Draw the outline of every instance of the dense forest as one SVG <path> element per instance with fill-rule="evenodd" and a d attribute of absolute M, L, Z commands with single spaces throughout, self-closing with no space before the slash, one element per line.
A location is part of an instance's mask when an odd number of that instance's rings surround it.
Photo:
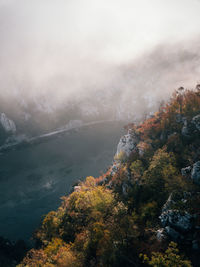
<path fill-rule="evenodd" d="M 199 266 L 200 260 L 200 150 L 200 85 L 194 90 L 188 90 L 181 87 L 176 90 L 169 101 L 161 104 L 159 109 L 154 115 L 150 116 L 140 124 L 130 124 L 126 126 L 127 133 L 121 140 L 113 164 L 106 173 L 97 178 L 88 177 L 73 188 L 73 192 L 69 195 L 63 196 L 61 205 L 58 210 L 49 212 L 45 217 L 40 227 L 35 233 L 34 237 L 36 245 L 34 249 L 30 250 L 18 267 L 51 267 L 56 266 L 61 267 L 124 266 Z"/>

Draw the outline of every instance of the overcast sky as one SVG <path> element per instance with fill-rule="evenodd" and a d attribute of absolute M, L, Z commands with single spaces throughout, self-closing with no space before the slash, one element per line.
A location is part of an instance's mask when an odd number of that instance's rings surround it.
<path fill-rule="evenodd" d="M 155 60 L 157 60 L 155 50 L 162 46 L 166 46 L 162 51 L 173 69 L 176 69 L 177 62 L 174 62 L 173 47 L 176 47 L 176 56 L 179 51 L 190 53 L 194 49 L 195 56 L 188 61 L 195 61 L 195 68 L 194 85 L 200 72 L 197 68 L 199 57 L 197 44 L 200 36 L 200 0 L 194 0 L 64 0 L 0 0 L 0 91 L 12 95 L 19 91 L 25 94 L 47 92 L 54 94 L 56 89 L 56 98 L 62 98 L 63 91 L 66 95 L 76 91 L 85 93 L 88 87 L 94 87 L 97 83 L 99 88 L 103 86 L 117 75 L 116 69 L 122 66 L 126 66 L 144 58 L 146 54 L 153 52 Z M 178 81 L 181 81 L 183 74 L 178 71 Z M 170 47 L 170 53 L 167 57 L 167 45 Z M 186 76 L 191 74 L 194 70 L 189 73 L 185 73 Z M 160 59 L 162 54 L 158 51 Z M 186 71 L 190 69 L 189 64 Z"/>

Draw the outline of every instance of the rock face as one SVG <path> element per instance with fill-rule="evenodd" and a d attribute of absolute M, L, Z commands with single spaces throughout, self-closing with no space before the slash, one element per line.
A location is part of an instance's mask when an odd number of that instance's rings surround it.
<path fill-rule="evenodd" d="M 177 210 L 178 209 L 173 209 L 173 205 L 177 203 L 174 199 L 173 201 L 173 196 L 171 193 L 167 201 L 164 205 L 160 217 L 161 224 L 163 228 L 159 229 L 157 232 L 157 239 L 160 241 L 165 240 L 167 236 L 171 239 L 176 242 L 178 241 L 182 241 L 184 242 L 185 235 L 187 236 L 192 230 L 194 227 L 194 216 L 185 211 Z M 185 195 L 186 198 L 180 200 L 184 203 L 187 201 L 187 192 Z M 189 193 L 188 196 L 189 198 Z"/>
<path fill-rule="evenodd" d="M 197 162 L 192 165 L 194 166 L 189 166 L 181 169 L 181 173 L 183 176 L 187 176 L 191 177 L 191 178 L 195 184 L 196 184 L 200 185 L 200 161 L 197 161 Z"/>
<path fill-rule="evenodd" d="M 191 177 L 196 184 L 200 185 L 200 161 L 196 161 L 198 162 L 194 163 L 191 173 Z"/>
<path fill-rule="evenodd" d="M 125 183 L 123 183 L 122 186 L 122 192 L 125 197 L 127 195 L 129 186 Z"/>
<path fill-rule="evenodd" d="M 172 199 L 173 194 L 171 193 L 169 197 L 164 205 L 162 209 L 162 213 L 167 212 L 170 208 L 173 203 L 174 205 L 174 201 Z"/>
<path fill-rule="evenodd" d="M 161 223 L 163 227 L 169 226 L 170 227 L 179 232 L 186 232 L 192 229 L 192 215 L 186 212 L 182 212 L 177 210 L 170 210 L 163 212 L 160 217 Z"/>
<path fill-rule="evenodd" d="M 16 126 L 14 122 L 10 119 L 7 117 L 5 113 L 1 113 L 0 118 L 0 122 L 2 126 L 6 132 L 15 133 L 16 131 Z"/>
<path fill-rule="evenodd" d="M 184 168 L 182 168 L 181 171 L 182 176 L 186 176 L 191 174 L 192 167 L 190 166 Z"/>
<path fill-rule="evenodd" d="M 179 206 L 180 201 L 184 204 L 193 197 L 193 193 L 189 192 L 183 192 L 182 195 L 177 196 L 177 195 L 171 194 L 166 202 L 162 208 L 162 212 L 159 218 L 161 222 L 162 228 L 158 229 L 156 233 L 156 237 L 159 242 L 163 242 L 167 239 L 177 242 L 190 247 L 190 249 L 200 251 L 198 235 L 199 237 L 199 226 L 197 218 L 199 218 L 199 215 L 195 213 L 191 214 L 181 208 L 175 208 L 176 205 Z M 194 196 L 197 197 L 198 193 Z"/>
<path fill-rule="evenodd" d="M 196 115 L 194 118 L 193 116 L 192 122 L 195 126 L 198 131 L 200 131 L 200 114 Z"/>
<path fill-rule="evenodd" d="M 184 119 L 183 122 L 184 124 L 181 132 L 183 136 L 187 138 L 190 137 L 193 132 L 193 125 L 186 120 L 188 119 Z"/>
<path fill-rule="evenodd" d="M 160 242 L 165 240 L 166 238 L 166 232 L 164 228 L 160 228 L 162 229 L 158 229 L 156 233 L 157 240 L 160 241 Z"/>
<path fill-rule="evenodd" d="M 176 122 L 179 123 L 184 123 L 184 120 L 187 119 L 180 114 L 176 114 Z"/>
<path fill-rule="evenodd" d="M 189 121 L 185 118 L 182 119 L 182 121 L 184 125 L 183 126 L 182 131 L 181 131 L 183 136 L 189 138 L 187 137 L 191 137 L 191 135 L 200 131 L 200 114 L 199 114 L 195 116 L 194 116 L 191 121 Z"/>
<path fill-rule="evenodd" d="M 121 138 L 117 147 L 116 157 L 117 156 L 121 153 L 121 152 L 125 154 L 128 157 L 135 148 L 139 141 L 136 135 L 132 132 L 128 132 L 128 134 L 121 137 Z"/>

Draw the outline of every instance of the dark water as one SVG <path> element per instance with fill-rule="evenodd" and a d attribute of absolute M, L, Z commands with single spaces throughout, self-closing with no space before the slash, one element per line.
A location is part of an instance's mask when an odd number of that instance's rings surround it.
<path fill-rule="evenodd" d="M 108 167 L 111 162 L 116 151 L 116 147 L 120 137 L 123 133 L 122 127 L 125 124 L 117 122 L 108 122 L 97 125 L 89 126 L 76 131 L 72 131 L 44 142 L 23 148 L 0 155 L 0 235 L 13 240 L 21 239 L 29 240 L 34 230 L 39 224 L 42 216 L 49 211 L 57 208 L 61 202 L 60 197 L 68 193 L 73 183 L 90 175 L 97 176 Z"/>

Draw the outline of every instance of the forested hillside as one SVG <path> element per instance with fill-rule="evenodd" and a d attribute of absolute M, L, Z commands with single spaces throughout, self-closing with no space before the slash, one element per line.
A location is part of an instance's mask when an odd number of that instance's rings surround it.
<path fill-rule="evenodd" d="M 85 181 L 74 187 L 74 191 L 69 195 L 62 197 L 62 205 L 56 211 L 52 211 L 46 215 L 40 227 L 35 234 L 36 248 L 29 251 L 19 267 L 51 267 L 55 266 L 64 267 L 79 267 L 100 266 L 104 267 L 117 266 L 199 266 L 200 260 L 200 117 L 200 85 L 194 90 L 178 89 L 167 103 L 163 104 L 155 114 L 138 125 L 132 124 L 126 126 L 127 134 L 121 138 L 113 164 L 106 173 L 97 178 L 87 177 Z"/>

